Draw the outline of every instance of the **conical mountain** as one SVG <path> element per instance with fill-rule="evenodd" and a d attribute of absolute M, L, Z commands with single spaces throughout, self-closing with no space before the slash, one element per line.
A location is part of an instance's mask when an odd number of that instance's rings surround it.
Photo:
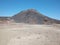
<path fill-rule="evenodd" d="M 22 11 L 21 12 L 11 17 L 13 18 L 15 22 L 19 23 L 23 23 L 34 24 L 60 24 L 60 21 L 58 20 L 53 19 L 43 15 L 44 14 L 42 14 L 38 12 L 34 9 L 30 9 Z"/>

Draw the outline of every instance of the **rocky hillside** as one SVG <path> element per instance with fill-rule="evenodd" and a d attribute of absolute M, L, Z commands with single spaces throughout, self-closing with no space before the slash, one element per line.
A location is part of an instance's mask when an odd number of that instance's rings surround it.
<path fill-rule="evenodd" d="M 12 17 L 15 21 L 15 22 L 19 23 L 23 23 L 34 24 L 60 24 L 60 21 L 58 20 L 53 19 L 46 16 L 45 16 L 37 11 L 33 9 L 30 9 L 22 11 L 21 12 L 17 14 Z"/>
<path fill-rule="evenodd" d="M 53 19 L 49 17 L 45 16 L 34 9 L 27 9 L 29 10 L 24 10 L 15 15 L 11 17 L 0 17 L 0 23 L 8 23 L 12 22 L 21 23 L 34 24 L 60 24 L 60 20 Z"/>

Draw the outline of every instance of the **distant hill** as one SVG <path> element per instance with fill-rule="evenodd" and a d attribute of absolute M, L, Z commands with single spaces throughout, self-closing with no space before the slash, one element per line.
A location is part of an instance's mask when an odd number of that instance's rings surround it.
<path fill-rule="evenodd" d="M 1 22 L 6 23 L 13 21 L 12 20 L 17 23 L 21 23 L 34 24 L 60 24 L 60 20 L 53 19 L 42 14 L 37 11 L 38 10 L 33 9 L 30 9 L 22 11 L 15 15 L 11 17 L 0 17 L 0 23 L 3 23 Z"/>
<path fill-rule="evenodd" d="M 34 9 L 30 9 L 22 11 L 17 14 L 11 17 L 15 20 L 15 22 L 19 23 L 23 23 L 34 24 L 60 24 L 60 20 L 53 19 L 43 15 L 44 14 L 42 14 L 38 12 Z"/>
<path fill-rule="evenodd" d="M 0 17 L 0 22 L 1 24 L 6 23 L 7 23 L 7 20 L 8 22 L 10 17 Z"/>

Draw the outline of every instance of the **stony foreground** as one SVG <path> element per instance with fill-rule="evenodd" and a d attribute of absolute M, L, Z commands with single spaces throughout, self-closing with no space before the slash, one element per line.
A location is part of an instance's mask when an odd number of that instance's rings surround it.
<path fill-rule="evenodd" d="M 1 24 L 0 25 L 0 45 L 60 45 L 60 26 L 58 25 L 35 25 L 21 24 L 3 24 L 5 25 Z"/>

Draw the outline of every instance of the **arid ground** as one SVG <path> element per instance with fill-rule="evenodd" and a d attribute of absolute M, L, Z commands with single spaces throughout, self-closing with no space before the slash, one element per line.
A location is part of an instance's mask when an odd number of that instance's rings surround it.
<path fill-rule="evenodd" d="M 23 24 L 15 23 L 17 24 L 13 23 L 15 24 L 0 24 L 0 45 L 60 45 L 60 25 L 59 24 L 49 25 L 33 25 Z"/>

